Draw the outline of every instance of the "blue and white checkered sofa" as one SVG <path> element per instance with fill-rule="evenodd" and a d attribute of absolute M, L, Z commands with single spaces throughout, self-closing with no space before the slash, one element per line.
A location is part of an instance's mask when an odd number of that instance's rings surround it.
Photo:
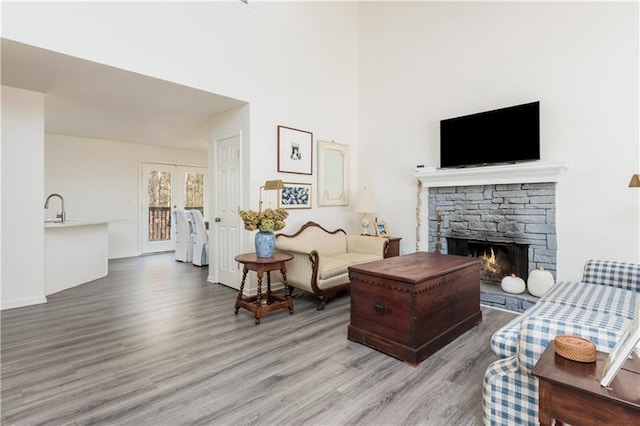
<path fill-rule="evenodd" d="M 483 387 L 483 417 L 485 425 L 538 425 L 538 380 L 531 375 L 531 371 L 550 341 L 557 335 L 571 335 L 585 338 L 594 343 L 598 351 L 609 352 L 640 307 L 640 264 L 625 263 L 612 261 L 590 260 L 585 264 L 582 282 L 559 282 L 532 307 L 500 329 L 491 338 L 491 349 L 500 359 L 492 363 L 485 373 Z"/>

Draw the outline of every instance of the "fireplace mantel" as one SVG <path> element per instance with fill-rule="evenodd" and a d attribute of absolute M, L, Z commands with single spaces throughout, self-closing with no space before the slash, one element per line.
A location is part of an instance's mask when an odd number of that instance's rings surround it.
<path fill-rule="evenodd" d="M 415 177 L 421 181 L 425 187 L 439 187 L 485 185 L 501 184 L 557 182 L 561 173 L 568 168 L 565 162 L 532 161 L 524 163 L 490 166 L 473 167 L 454 169 L 439 169 L 434 171 L 420 172 L 415 173 Z"/>

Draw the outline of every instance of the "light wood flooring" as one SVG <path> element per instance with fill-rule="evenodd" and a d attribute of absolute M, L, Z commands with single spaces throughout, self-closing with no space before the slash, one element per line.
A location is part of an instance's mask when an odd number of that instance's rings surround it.
<path fill-rule="evenodd" d="M 489 351 L 490 334 L 514 317 L 513 313 L 483 308 L 483 322 L 414 368 L 363 345 L 346 340 L 350 297 L 345 294 L 330 302 L 324 311 L 315 311 L 316 301 L 306 294 L 296 299 L 294 315 L 285 310 L 266 314 L 258 326 L 248 311 L 232 312 L 236 290 L 206 282 L 207 269 L 174 261 L 171 253 L 109 261 L 109 276 L 51 296 L 47 304 L 3 311 L 1 329 L 1 425 L 85 425 L 89 424 L 132 425 L 413 425 L 481 425 L 481 388 L 483 373 L 495 356 Z"/>

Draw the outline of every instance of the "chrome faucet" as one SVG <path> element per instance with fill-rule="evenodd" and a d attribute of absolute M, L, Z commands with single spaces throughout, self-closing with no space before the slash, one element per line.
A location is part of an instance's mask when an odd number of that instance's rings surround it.
<path fill-rule="evenodd" d="M 53 197 L 57 197 L 60 199 L 61 203 L 61 207 L 62 211 L 56 214 L 56 218 L 60 219 L 61 223 L 64 223 L 66 220 L 66 215 L 64 203 L 64 199 L 61 195 L 56 193 L 51 193 L 47 198 L 45 202 L 44 207 L 46 209 L 48 209 L 49 205 L 49 200 Z"/>

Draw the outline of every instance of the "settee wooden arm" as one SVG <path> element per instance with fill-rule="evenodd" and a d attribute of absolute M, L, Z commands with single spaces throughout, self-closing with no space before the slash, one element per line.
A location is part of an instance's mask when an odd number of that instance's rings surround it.
<path fill-rule="evenodd" d="M 312 273 L 310 285 L 313 290 L 314 294 L 321 296 L 324 292 L 317 286 L 317 279 L 319 272 L 319 264 L 320 260 L 317 250 L 312 250 L 309 254 L 309 259 L 312 264 Z"/>
<path fill-rule="evenodd" d="M 347 278 L 343 283 L 322 289 L 318 285 L 318 278 L 320 267 L 320 258 L 319 254 L 315 249 L 309 254 L 309 258 L 312 264 L 312 273 L 310 285 L 315 296 L 319 298 L 320 301 L 316 309 L 319 310 L 323 310 L 327 302 L 341 292 L 348 290 L 350 287 L 350 282 Z"/>

